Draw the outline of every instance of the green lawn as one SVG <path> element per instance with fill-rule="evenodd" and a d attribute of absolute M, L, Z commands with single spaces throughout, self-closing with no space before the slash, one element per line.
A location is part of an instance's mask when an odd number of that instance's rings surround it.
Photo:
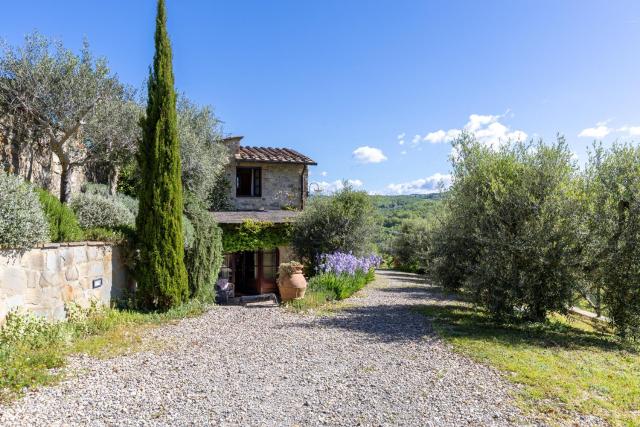
<path fill-rule="evenodd" d="M 419 307 L 419 311 L 433 320 L 434 330 L 452 345 L 454 349 L 480 362 L 491 365 L 505 373 L 504 377 L 522 386 L 516 398 L 525 410 L 543 417 L 548 421 L 561 423 L 570 422 L 576 413 L 595 415 L 604 419 L 612 425 L 640 425 L 640 356 L 637 346 L 621 343 L 607 331 L 594 329 L 592 325 L 576 317 L 554 316 L 549 322 L 542 324 L 497 325 L 483 312 L 463 302 L 449 301 Z"/>

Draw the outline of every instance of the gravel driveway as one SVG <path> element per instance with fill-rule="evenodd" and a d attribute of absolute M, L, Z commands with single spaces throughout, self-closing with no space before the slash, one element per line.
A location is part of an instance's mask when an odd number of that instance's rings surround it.
<path fill-rule="evenodd" d="M 57 385 L 32 392 L 9 407 L 0 407 L 0 425 L 265 425 L 271 426 L 318 425 L 408 425 L 415 426 L 528 424 L 508 396 L 510 387 L 496 372 L 452 352 L 430 332 L 429 321 L 409 308 L 431 297 L 428 287 L 416 276 L 394 272 L 379 272 L 378 279 L 360 294 L 348 300 L 344 308 L 329 316 L 300 315 L 275 307 L 216 307 L 204 315 L 154 329 L 151 335 L 172 343 L 160 352 L 142 352 L 106 360 L 79 357 L 69 361 L 68 379 Z"/>

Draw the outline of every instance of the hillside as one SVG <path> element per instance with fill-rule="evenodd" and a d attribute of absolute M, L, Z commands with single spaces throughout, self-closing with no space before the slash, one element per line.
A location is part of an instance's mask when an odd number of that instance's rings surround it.
<path fill-rule="evenodd" d="M 381 229 L 380 235 L 377 240 L 378 247 L 384 252 L 387 252 L 390 243 L 396 231 L 402 222 L 408 219 L 419 218 L 424 218 L 431 214 L 435 208 L 442 200 L 446 195 L 446 193 L 435 193 L 423 195 L 400 195 L 396 196 L 386 195 L 377 195 L 371 196 L 372 202 L 377 210 L 377 214 Z"/>

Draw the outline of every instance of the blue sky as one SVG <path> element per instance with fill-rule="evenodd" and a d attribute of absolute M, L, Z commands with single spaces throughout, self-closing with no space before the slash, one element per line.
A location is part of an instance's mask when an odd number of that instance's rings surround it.
<path fill-rule="evenodd" d="M 369 191 L 384 193 L 430 192 L 449 172 L 447 139 L 466 126 L 490 145 L 509 137 L 542 137 L 550 140 L 558 132 L 565 135 L 578 159 L 585 160 L 586 149 L 595 138 L 610 142 L 640 137 L 640 2 L 619 0 L 385 1 L 187 1 L 167 0 L 177 88 L 199 103 L 213 105 L 228 134 L 244 135 L 246 145 L 285 146 L 301 151 L 318 161 L 310 180 L 330 189 L 344 178 Z M 33 0 L 3 4 L 0 37 L 17 44 L 32 29 L 63 40 L 66 46 L 77 49 L 86 35 L 95 53 L 107 57 L 112 68 L 125 82 L 140 87 L 153 55 L 154 0 L 58 1 Z"/>

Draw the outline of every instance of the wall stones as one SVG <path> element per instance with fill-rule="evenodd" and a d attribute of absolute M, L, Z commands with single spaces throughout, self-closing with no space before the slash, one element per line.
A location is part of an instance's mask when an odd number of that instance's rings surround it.
<path fill-rule="evenodd" d="M 53 244 L 23 252 L 0 250 L 0 324 L 11 309 L 18 308 L 52 320 L 62 320 L 65 316 L 65 304 L 74 302 L 87 307 L 93 300 L 108 306 L 112 299 L 122 297 L 128 288 L 129 279 L 120 248 L 97 242 Z M 102 279 L 102 286 L 93 288 L 94 279 Z"/>
<path fill-rule="evenodd" d="M 306 199 L 307 176 L 308 172 L 306 166 L 298 164 L 242 162 L 232 163 L 227 170 L 227 176 L 232 184 L 231 195 L 236 210 L 275 210 L 292 208 L 299 209 L 303 208 L 303 194 Z M 236 197 L 236 166 L 243 167 L 261 167 L 261 197 Z"/>

